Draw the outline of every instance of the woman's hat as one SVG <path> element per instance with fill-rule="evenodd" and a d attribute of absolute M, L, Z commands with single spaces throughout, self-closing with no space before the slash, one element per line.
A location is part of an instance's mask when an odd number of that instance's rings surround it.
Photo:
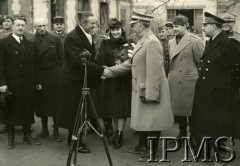
<path fill-rule="evenodd" d="M 108 29 L 105 31 L 108 33 L 110 29 L 115 28 L 123 28 L 123 26 L 121 22 L 116 18 L 111 18 L 108 23 Z"/>

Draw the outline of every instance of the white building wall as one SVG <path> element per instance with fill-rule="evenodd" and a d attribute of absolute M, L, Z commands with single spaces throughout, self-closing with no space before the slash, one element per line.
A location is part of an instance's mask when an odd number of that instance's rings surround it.
<path fill-rule="evenodd" d="M 76 20 L 77 20 L 77 0 L 68 0 L 66 3 L 65 18 L 66 22 L 65 20 L 65 31 L 68 32 L 72 31 L 75 27 L 78 24 Z"/>
<path fill-rule="evenodd" d="M 16 15 L 14 14 L 19 14 L 21 6 L 20 5 L 19 0 L 13 0 L 12 4 L 11 8 L 12 6 L 13 14 Z"/>

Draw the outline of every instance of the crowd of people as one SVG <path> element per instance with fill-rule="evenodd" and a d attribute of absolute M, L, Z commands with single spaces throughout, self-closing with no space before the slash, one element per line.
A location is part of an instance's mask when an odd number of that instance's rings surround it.
<path fill-rule="evenodd" d="M 99 25 L 95 15 L 88 11 L 78 12 L 78 22 L 76 27 L 68 34 L 64 32 L 64 17 L 58 16 L 53 18 L 53 31 L 47 30 L 47 20 L 43 18 L 36 18 L 33 23 L 35 35 L 26 31 L 26 16 L 22 14 L 12 16 L 3 16 L 2 21 L 2 29 L 0 33 L 0 85 L 1 105 L 0 122 L 4 125 L 0 133 L 8 133 L 7 149 L 15 149 L 14 126 L 23 126 L 23 143 L 42 145 L 42 139 L 49 136 L 48 116 L 53 118 L 53 136 L 56 142 L 61 142 L 62 138 L 58 128 L 64 128 L 69 130 L 67 142 L 70 146 L 71 144 L 75 121 L 78 111 L 83 86 L 85 82 L 84 77 L 83 52 L 89 52 L 87 60 L 88 75 L 87 79 L 99 119 L 97 121 L 101 125 L 96 125 L 96 119 L 89 114 L 89 121 L 99 130 L 103 130 L 115 150 L 122 147 L 123 134 L 127 118 L 131 118 L 130 127 L 136 131 L 139 137 L 137 145 L 127 151 L 133 154 L 141 154 L 139 161 L 147 161 L 149 157 L 149 147 L 147 138 L 150 136 L 160 138 L 161 131 L 170 129 L 175 122 L 179 123 L 179 133 L 177 139 L 191 135 L 196 146 L 200 146 L 203 136 L 209 136 L 213 138 L 211 145 L 214 151 L 217 151 L 213 141 L 223 135 L 236 138 L 240 136 L 238 118 L 240 114 L 239 88 L 240 68 L 240 40 L 238 32 L 233 31 L 235 20 L 234 15 L 226 14 L 221 18 L 208 12 L 204 12 L 204 20 L 201 25 L 204 37 L 200 37 L 190 32 L 188 18 L 181 15 L 174 18 L 173 22 L 166 22 L 159 26 L 157 35 L 151 29 L 151 21 L 154 17 L 133 11 L 130 23 L 132 34 L 128 36 L 122 23 L 116 18 L 110 18 L 106 32 L 107 36 L 99 34 Z M 31 136 L 32 126 L 35 122 L 34 115 L 41 118 L 42 130 L 35 136 Z M 81 134 L 78 149 L 79 153 L 89 153 L 90 149 L 82 141 Z M 156 153 L 158 150 L 158 140 L 154 146 Z M 189 123 L 190 133 L 186 130 Z"/>

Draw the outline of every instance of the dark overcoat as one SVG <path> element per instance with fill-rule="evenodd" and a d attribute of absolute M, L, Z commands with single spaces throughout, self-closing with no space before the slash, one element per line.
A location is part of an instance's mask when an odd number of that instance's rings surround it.
<path fill-rule="evenodd" d="M 42 85 L 42 90 L 38 91 L 36 105 L 37 103 L 36 111 L 36 115 L 41 117 L 44 116 L 50 117 L 55 116 L 57 108 L 57 97 L 59 89 L 59 75 L 61 67 L 63 63 L 63 56 L 64 52 L 62 43 L 60 37 L 56 35 L 47 32 L 42 42 L 40 42 L 36 36 L 36 34 L 34 38 L 37 57 L 37 65 L 39 77 L 40 84 Z"/>
<path fill-rule="evenodd" d="M 7 38 L 0 40 L 0 46 L 2 50 L 0 53 L 0 86 L 7 85 L 9 90 L 14 94 L 7 102 L 7 113 L 6 118 L 4 123 L 11 125 L 28 125 L 34 123 L 34 97 L 35 87 L 37 83 L 36 75 L 35 60 L 35 52 L 34 45 L 33 41 L 27 40 L 25 37 L 23 38 L 24 44 L 23 48 L 13 37 L 11 33 Z"/>
<path fill-rule="evenodd" d="M 205 49 L 202 57 L 200 61 L 199 70 L 199 77 L 196 84 L 195 94 L 194 98 L 193 107 L 192 117 L 191 134 L 197 136 L 211 136 L 215 137 L 224 136 L 237 136 L 239 132 L 239 118 L 240 116 L 239 97 L 236 79 L 240 78 L 239 70 L 240 60 L 240 45 L 237 40 L 226 37 L 228 36 L 223 32 L 219 33 L 215 39 L 208 44 Z"/>
<path fill-rule="evenodd" d="M 60 127 L 69 129 L 73 129 L 75 120 L 77 113 L 78 107 L 80 100 L 84 79 L 84 66 L 82 62 L 82 56 L 81 54 L 84 49 L 87 49 L 91 53 L 91 57 L 87 60 L 88 86 L 90 88 L 98 84 L 101 80 L 100 78 L 104 70 L 102 66 L 97 65 L 93 62 L 95 58 L 95 51 L 94 44 L 91 44 L 79 26 L 78 26 L 68 34 L 66 38 L 64 43 L 65 53 L 64 65 L 60 73 L 60 79 L 59 110 L 57 116 L 57 122 Z"/>

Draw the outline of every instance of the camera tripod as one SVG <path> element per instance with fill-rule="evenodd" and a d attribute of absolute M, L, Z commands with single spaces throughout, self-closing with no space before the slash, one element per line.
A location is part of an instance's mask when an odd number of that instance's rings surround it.
<path fill-rule="evenodd" d="M 109 164 L 111 166 L 113 165 L 112 162 L 108 148 L 102 131 L 100 125 L 96 111 L 90 92 L 90 88 L 87 87 L 87 66 L 86 62 L 87 60 L 85 56 L 82 60 L 84 67 L 84 82 L 82 90 L 82 93 L 79 104 L 77 114 L 75 121 L 73 132 L 71 140 L 71 144 L 67 162 L 66 166 L 76 166 L 77 162 L 77 158 L 79 142 L 82 136 L 83 130 L 86 125 L 87 125 L 93 129 L 96 134 L 102 138 L 103 144 L 105 149 Z M 92 113 L 96 122 L 98 130 L 98 131 L 92 126 L 88 119 L 88 103 L 90 104 Z M 74 152 L 73 162 L 72 160 L 72 156 Z M 71 164 L 72 161 L 72 165 Z"/>

